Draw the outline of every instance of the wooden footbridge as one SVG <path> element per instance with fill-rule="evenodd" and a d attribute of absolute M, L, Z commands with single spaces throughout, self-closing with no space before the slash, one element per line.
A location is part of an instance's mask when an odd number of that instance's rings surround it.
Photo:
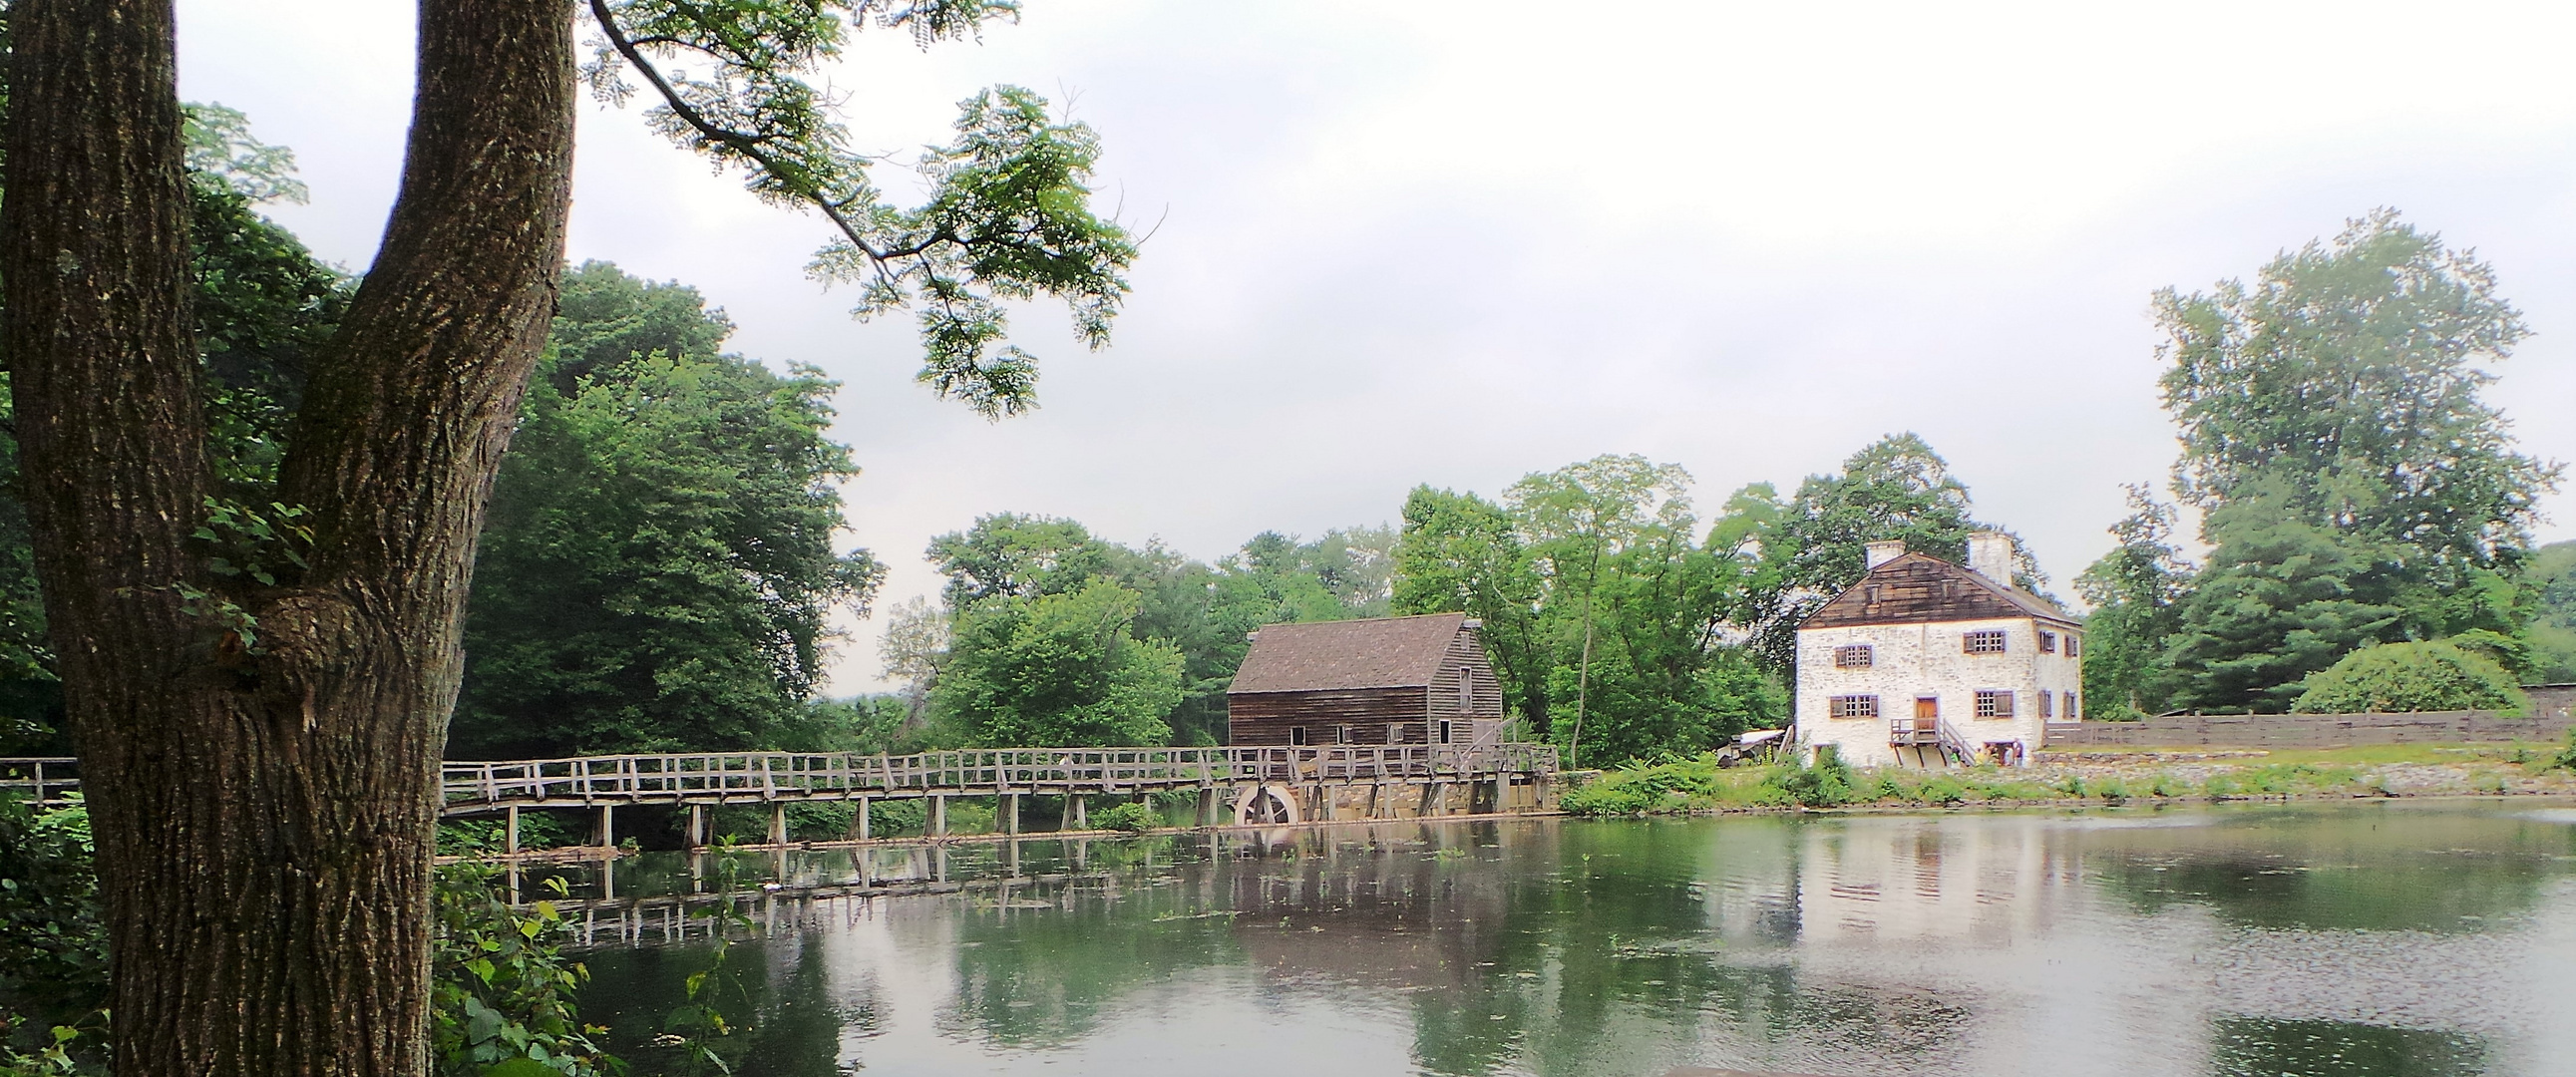
<path fill-rule="evenodd" d="M 788 843 L 787 805 L 846 801 L 858 809 L 848 839 L 870 840 L 870 805 L 880 801 L 925 801 L 927 837 L 947 836 L 949 801 L 958 798 L 992 798 L 999 830 L 1018 834 L 1021 803 L 1028 796 L 1063 797 L 1067 829 L 1085 829 L 1090 798 L 1140 798 L 1176 791 L 1195 792 L 1200 827 L 1549 810 L 1556 800 L 1557 749 L 1543 744 L 1489 743 L 1473 745 L 1358 745 L 1287 747 L 973 749 L 912 754 L 776 753 L 636 754 L 525 761 L 444 763 L 442 813 L 449 817 L 505 817 L 505 848 L 515 851 L 520 810 L 590 809 L 598 812 L 597 843 L 614 844 L 614 810 L 624 805 L 687 808 L 691 845 L 709 841 L 709 807 L 760 803 L 771 808 L 769 843 Z M 42 803 L 78 787 L 76 760 L 0 758 L 0 791 L 19 787 Z"/>

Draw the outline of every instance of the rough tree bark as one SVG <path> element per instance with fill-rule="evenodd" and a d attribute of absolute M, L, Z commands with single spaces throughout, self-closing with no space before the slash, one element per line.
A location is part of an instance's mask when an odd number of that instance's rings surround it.
<path fill-rule="evenodd" d="M 0 211 L 0 270 L 7 284 L 0 339 L 10 363 L 39 572 L 90 798 L 113 950 L 115 1066 L 125 1074 L 421 1074 L 427 1069 L 429 875 L 440 750 L 460 677 L 459 624 L 487 492 L 552 311 L 569 191 L 575 85 L 570 0 L 438 0 L 421 4 L 416 101 L 402 188 L 379 253 L 330 352 L 316 365 L 283 467 L 280 499 L 311 512 L 310 568 L 263 589 L 213 574 L 199 529 L 213 488 L 187 300 L 186 211 L 170 0 L 18 0 L 12 13 L 15 57 L 7 131 L 8 195 Z"/>

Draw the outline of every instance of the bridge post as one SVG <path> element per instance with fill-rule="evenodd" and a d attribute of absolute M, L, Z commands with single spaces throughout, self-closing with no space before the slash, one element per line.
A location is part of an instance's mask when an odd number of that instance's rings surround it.
<path fill-rule="evenodd" d="M 1001 827 L 1004 833 L 1016 836 L 1020 831 L 1020 817 L 1021 795 L 1017 793 L 1004 793 L 1002 797 Z"/>
<path fill-rule="evenodd" d="M 772 801 L 768 840 L 771 845 L 787 845 L 790 840 L 788 823 L 786 816 L 786 807 L 783 803 Z"/>
<path fill-rule="evenodd" d="M 1498 769 L 1494 777 L 1494 792 L 1492 809 L 1495 814 L 1500 814 L 1508 812 L 1508 800 L 1510 785 L 1510 774 L 1508 770 Z"/>
<path fill-rule="evenodd" d="M 852 826 L 852 832 L 857 840 L 865 841 L 871 839 L 871 798 L 863 796 L 856 798 L 856 809 Z"/>
<path fill-rule="evenodd" d="M 1068 799 L 1071 825 L 1069 829 L 1080 831 L 1089 829 L 1087 814 L 1087 794 L 1069 794 Z"/>
<path fill-rule="evenodd" d="M 686 843 L 687 847 L 693 849 L 701 847 L 707 843 L 708 835 L 708 824 L 705 805 L 689 805 Z"/>
<path fill-rule="evenodd" d="M 1217 823 L 1217 800 L 1215 787 L 1203 784 L 1198 791 L 1196 824 L 1201 827 L 1214 827 Z"/>
<path fill-rule="evenodd" d="M 947 795 L 934 793 L 931 797 L 931 808 L 928 829 L 930 837 L 945 837 L 947 832 Z"/>
<path fill-rule="evenodd" d="M 519 808 L 514 805 L 505 809 L 505 853 L 516 854 L 519 850 Z"/>
<path fill-rule="evenodd" d="M 599 804 L 597 829 L 599 844 L 603 847 L 614 847 L 616 843 L 613 821 L 613 804 Z"/>

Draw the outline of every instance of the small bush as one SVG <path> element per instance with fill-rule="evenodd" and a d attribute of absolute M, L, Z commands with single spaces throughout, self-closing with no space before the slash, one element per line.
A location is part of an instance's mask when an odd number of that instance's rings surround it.
<path fill-rule="evenodd" d="M 1941 806 L 1957 806 L 1966 800 L 1967 784 L 1947 775 L 1940 775 L 1922 784 L 1920 795 L 1924 802 Z"/>
<path fill-rule="evenodd" d="M 1792 762 L 1775 768 L 1769 780 L 1798 804 L 1809 807 L 1829 807 L 1855 801 L 1852 768 L 1840 758 L 1838 750 L 1832 744 L 1817 748 L 1814 766 L 1800 766 Z"/>
<path fill-rule="evenodd" d="M 2542 767 L 2543 771 L 2561 769 L 2576 770 L 2576 728 L 2571 728 L 2569 735 L 2569 742 L 2546 760 Z"/>
<path fill-rule="evenodd" d="M 2529 703 L 2512 676 L 2494 659 L 2446 640 L 2379 644 L 2355 650 L 2325 670 L 2309 675 L 2293 710 L 2300 713 L 2340 713 L 2490 710 L 2509 717 L 2524 713 Z"/>
<path fill-rule="evenodd" d="M 1141 832 L 1160 825 L 1161 820 L 1151 805 L 1137 801 L 1124 802 L 1092 815 L 1090 821 L 1094 828 L 1132 833 Z"/>

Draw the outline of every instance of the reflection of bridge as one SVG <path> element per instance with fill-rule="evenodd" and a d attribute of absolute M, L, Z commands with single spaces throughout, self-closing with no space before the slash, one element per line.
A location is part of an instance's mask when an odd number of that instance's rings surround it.
<path fill-rule="evenodd" d="M 788 842 L 785 808 L 794 803 L 847 802 L 858 808 L 849 838 L 871 838 L 868 807 L 875 801 L 927 801 L 927 835 L 946 836 L 948 802 L 954 797 L 993 798 L 999 828 L 1018 834 L 1021 800 L 1032 795 L 1064 797 L 1068 828 L 1086 828 L 1089 797 L 1135 797 L 1177 791 L 1197 794 L 1197 825 L 1277 823 L 1545 810 L 1554 805 L 1557 753 L 1553 745 L 1493 743 L 1473 745 L 1361 745 L 1290 747 L 968 749 L 897 756 L 842 753 L 760 753 L 642 754 L 508 762 L 450 761 L 443 766 L 444 816 L 502 815 L 509 821 L 507 846 L 514 850 L 520 809 L 592 809 L 599 812 L 599 844 L 613 844 L 616 806 L 685 806 L 693 845 L 709 839 L 708 807 L 761 803 L 771 807 L 770 842 Z M 77 785 L 72 760 L 0 760 L 0 782 L 27 771 L 38 791 L 56 795 Z"/>

